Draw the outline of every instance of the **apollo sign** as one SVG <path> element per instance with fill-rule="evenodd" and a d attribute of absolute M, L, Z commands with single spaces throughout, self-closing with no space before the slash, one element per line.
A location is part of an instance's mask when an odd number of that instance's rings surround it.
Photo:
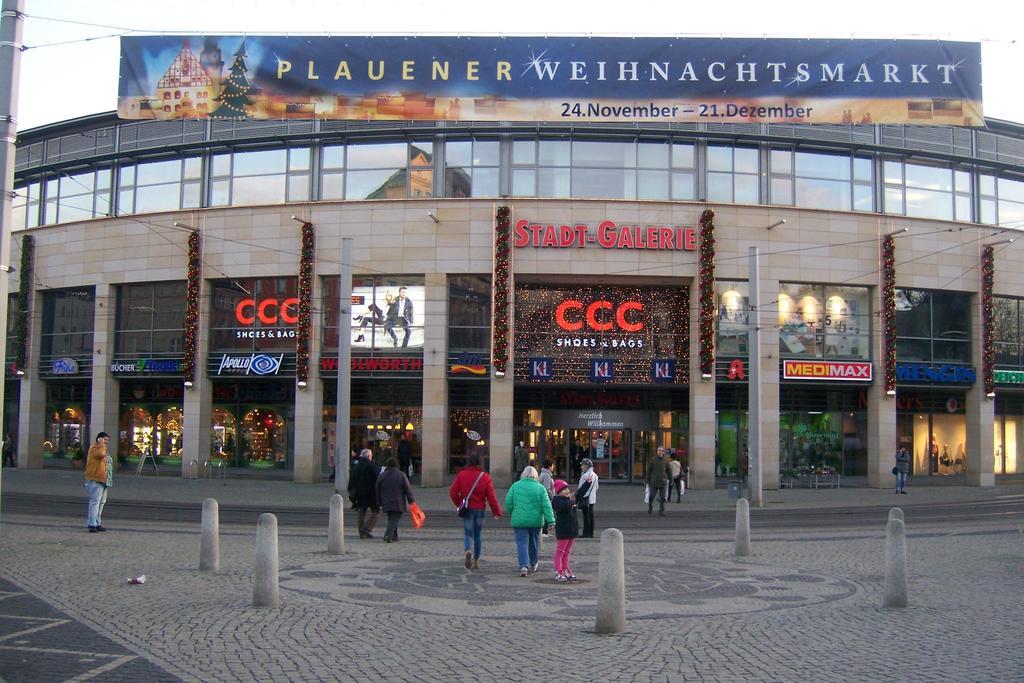
<path fill-rule="evenodd" d="M 813 361 L 790 359 L 785 359 L 783 363 L 783 379 L 827 381 L 861 381 L 870 382 L 872 378 L 872 364 L 867 362 Z"/>

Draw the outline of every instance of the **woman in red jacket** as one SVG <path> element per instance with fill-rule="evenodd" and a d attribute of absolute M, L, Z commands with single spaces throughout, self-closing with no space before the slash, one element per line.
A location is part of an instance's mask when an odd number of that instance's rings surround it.
<path fill-rule="evenodd" d="M 481 534 L 488 503 L 495 518 L 500 518 L 501 512 L 491 477 L 482 470 L 479 455 L 474 453 L 468 456 L 467 465 L 456 477 L 450 488 L 450 498 L 457 508 L 463 500 L 468 498 L 468 509 L 464 518 L 464 543 L 465 565 L 467 569 L 478 570 L 481 551 Z"/>

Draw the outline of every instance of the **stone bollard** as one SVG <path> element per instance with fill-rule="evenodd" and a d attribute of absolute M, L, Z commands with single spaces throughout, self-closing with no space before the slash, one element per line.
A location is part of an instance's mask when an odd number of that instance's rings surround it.
<path fill-rule="evenodd" d="M 328 541 L 328 554 L 335 555 L 345 554 L 345 543 L 343 534 L 344 530 L 344 500 L 340 494 L 336 493 L 331 496 L 330 505 L 329 530 Z"/>
<path fill-rule="evenodd" d="M 908 607 L 907 586 L 907 565 L 905 527 L 903 520 L 894 517 L 892 510 L 886 528 L 885 555 L 885 571 L 883 607 Z"/>
<path fill-rule="evenodd" d="M 279 592 L 277 517 L 270 513 L 264 513 L 258 518 L 253 594 L 253 607 L 263 607 L 276 608 L 280 607 Z"/>
<path fill-rule="evenodd" d="M 735 556 L 748 556 L 751 554 L 750 535 L 749 502 L 742 498 L 737 501 L 735 523 Z"/>
<path fill-rule="evenodd" d="M 888 516 L 888 520 L 897 519 L 905 522 L 904 514 L 902 508 L 894 507 L 890 509 Z"/>
<path fill-rule="evenodd" d="M 595 630 L 599 634 L 612 634 L 624 632 L 626 628 L 625 604 L 624 551 L 622 534 L 618 529 L 610 528 L 603 531 L 601 536 L 596 624 Z"/>
<path fill-rule="evenodd" d="M 200 571 L 209 571 L 215 573 L 219 572 L 219 506 L 217 500 L 208 498 L 203 501 L 201 528 L 201 544 L 199 566 Z"/>

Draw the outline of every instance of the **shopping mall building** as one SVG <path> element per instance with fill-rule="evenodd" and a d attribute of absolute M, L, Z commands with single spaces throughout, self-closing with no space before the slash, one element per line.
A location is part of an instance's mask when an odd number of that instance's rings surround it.
<path fill-rule="evenodd" d="M 325 479 L 334 445 L 338 379 L 351 382 L 350 442 L 387 456 L 408 448 L 423 485 L 443 485 L 472 451 L 482 454 L 500 484 L 523 462 L 551 460 L 560 474 L 572 475 L 585 456 L 605 480 L 638 482 L 657 445 L 670 447 L 689 464 L 691 487 L 705 489 L 737 476 L 747 461 L 748 382 L 760 382 L 763 476 L 767 489 L 816 473 L 834 473 L 889 487 L 895 447 L 911 449 L 913 477 L 944 477 L 983 487 L 1021 470 L 1024 435 L 1024 252 L 1005 242 L 1024 226 L 1024 126 L 991 119 L 976 129 L 941 125 L 658 123 L 536 123 L 274 120 L 120 120 L 112 112 L 49 125 L 19 134 L 3 422 L 16 433 L 19 466 L 40 467 L 70 459 L 103 429 L 129 465 L 150 454 L 162 468 L 187 475 L 209 463 L 230 471 L 278 471 L 300 483 Z M 353 238 L 351 306 L 339 302 L 342 238 Z M 750 247 L 759 249 L 760 311 L 749 307 Z M 750 376 L 750 329 L 760 326 L 760 377 Z M 351 340 L 351 365 L 339 373 L 339 332 Z"/>

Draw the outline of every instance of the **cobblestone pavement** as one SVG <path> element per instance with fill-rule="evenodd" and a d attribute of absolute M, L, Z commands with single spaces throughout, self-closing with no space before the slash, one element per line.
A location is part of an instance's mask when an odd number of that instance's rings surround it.
<path fill-rule="evenodd" d="M 479 574 L 462 568 L 461 532 L 403 527 L 399 544 L 347 537 L 348 554 L 337 557 L 326 555 L 326 534 L 286 528 L 281 531 L 281 609 L 251 608 L 255 528 L 223 526 L 219 575 L 198 572 L 199 528 L 133 521 L 106 534 L 89 534 L 70 521 L 5 516 L 0 547 L 0 575 L 59 611 L 121 645 L 96 645 L 97 653 L 133 652 L 167 675 L 195 681 L 338 680 L 436 681 L 543 681 L 579 678 L 596 681 L 1023 680 L 1020 634 L 1024 631 L 1023 533 L 1018 519 L 977 527 L 909 528 L 910 608 L 901 610 L 881 609 L 885 520 L 858 529 L 773 531 L 753 538 L 753 557 L 734 558 L 731 528 L 710 531 L 671 529 L 629 532 L 626 536 L 628 633 L 614 637 L 593 634 L 599 541 L 579 541 L 573 558 L 578 584 L 556 584 L 552 579 L 549 541 L 542 552 L 542 571 L 524 580 L 516 572 L 514 544 L 508 529 L 487 529 Z M 0 648 L 0 678 L 17 680 L 17 655 Z M 144 572 L 149 580 L 142 586 L 127 585 L 126 578 Z M 40 619 L 65 618 L 40 608 Z"/>

